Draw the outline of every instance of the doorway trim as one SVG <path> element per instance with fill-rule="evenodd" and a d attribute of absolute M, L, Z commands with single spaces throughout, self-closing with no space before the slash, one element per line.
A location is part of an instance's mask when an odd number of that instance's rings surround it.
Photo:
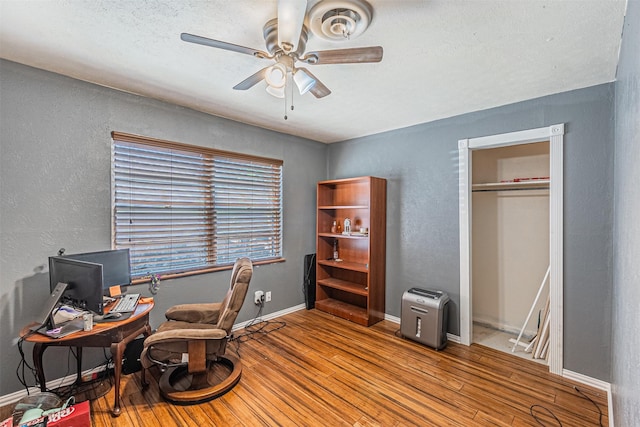
<path fill-rule="evenodd" d="M 550 191 L 549 195 L 550 235 L 550 316 L 551 320 L 549 332 L 549 372 L 562 376 L 563 368 L 563 153 L 564 123 L 546 127 L 469 139 L 458 140 L 459 176 L 459 212 L 460 234 L 460 343 L 470 345 L 472 341 L 473 324 L 472 307 L 472 271 L 471 267 L 472 195 L 471 191 L 472 177 L 472 150 L 502 147 L 546 141 L 550 142 Z"/>

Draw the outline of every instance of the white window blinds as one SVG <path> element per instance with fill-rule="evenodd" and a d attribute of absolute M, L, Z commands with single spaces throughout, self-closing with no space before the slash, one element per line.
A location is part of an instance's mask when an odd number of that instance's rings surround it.
<path fill-rule="evenodd" d="M 249 156 L 113 132 L 113 159 L 112 170 L 114 234 L 115 248 L 130 248 L 133 278 L 153 274 L 180 273 L 205 270 L 231 264 L 239 257 L 246 256 L 255 261 L 277 259 L 282 257 L 282 161 Z"/>

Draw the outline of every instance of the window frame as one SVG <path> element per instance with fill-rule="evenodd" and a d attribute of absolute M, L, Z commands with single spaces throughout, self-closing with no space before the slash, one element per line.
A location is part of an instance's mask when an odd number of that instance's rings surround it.
<path fill-rule="evenodd" d="M 175 150 L 209 157 L 213 159 L 214 157 L 267 164 L 273 167 L 279 167 L 279 201 L 279 220 L 276 232 L 278 242 L 279 254 L 272 258 L 251 259 L 254 265 L 261 265 L 284 262 L 283 233 L 283 168 L 284 164 L 283 160 L 245 154 L 215 149 L 207 147 L 164 140 L 143 136 L 130 134 L 116 131 L 111 131 L 111 246 L 115 249 L 129 246 L 117 245 L 116 188 L 116 142 L 142 145 L 151 148 L 155 147 L 161 150 Z M 233 268 L 233 262 L 229 261 L 228 263 L 216 264 L 180 271 L 160 273 L 163 279 L 175 278 L 226 270 Z M 204 248 L 216 250 L 216 223 L 211 214 L 211 221 L 209 225 L 213 230 L 212 236 Z M 142 283 L 149 280 L 149 275 L 136 274 L 133 278 L 132 283 Z M 213 191 L 210 193 L 208 209 L 214 210 L 213 199 Z M 210 179 L 215 175 L 212 171 Z"/>

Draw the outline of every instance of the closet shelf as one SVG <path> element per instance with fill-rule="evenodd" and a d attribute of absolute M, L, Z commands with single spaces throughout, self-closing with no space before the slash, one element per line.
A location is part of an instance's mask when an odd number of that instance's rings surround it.
<path fill-rule="evenodd" d="M 318 207 L 319 210 L 327 210 L 346 209 L 369 209 L 369 205 L 323 205 Z"/>
<path fill-rule="evenodd" d="M 472 185 L 472 191 L 475 192 L 502 191 L 521 190 L 534 190 L 549 189 L 550 179 L 539 179 L 537 180 L 510 182 L 481 183 Z"/>

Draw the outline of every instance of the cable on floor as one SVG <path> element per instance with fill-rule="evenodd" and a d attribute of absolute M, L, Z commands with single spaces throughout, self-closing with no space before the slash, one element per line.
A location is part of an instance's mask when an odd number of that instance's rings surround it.
<path fill-rule="evenodd" d="M 106 395 L 113 386 L 113 379 L 109 367 L 113 360 L 110 358 L 103 363 L 92 369 L 93 370 L 98 370 L 96 373 L 96 378 L 80 383 L 74 382 L 66 386 L 62 386 L 48 391 L 54 393 L 64 400 L 74 396 L 79 393 L 84 393 L 89 401 Z M 106 387 L 99 395 L 96 391 L 105 381 L 109 381 L 109 387 Z M 104 367 L 104 369 L 99 369 L 100 367 Z"/>
<path fill-rule="evenodd" d="M 562 423 L 552 411 L 544 406 L 537 404 L 535 404 L 530 406 L 530 413 L 534 420 L 540 425 L 544 427 L 546 427 L 546 425 L 542 423 L 538 415 L 538 413 L 534 413 L 534 408 L 539 408 L 545 411 L 552 417 L 557 421 L 559 427 L 562 427 Z"/>
<path fill-rule="evenodd" d="M 286 322 L 282 321 L 265 321 L 261 320 L 262 313 L 264 306 L 263 302 L 259 307 L 258 311 L 255 317 L 246 324 L 244 328 L 245 332 L 234 336 L 228 341 L 236 343 L 235 353 L 240 357 L 240 344 L 256 338 L 256 336 L 263 336 L 275 331 L 283 328 L 286 326 Z"/>
<path fill-rule="evenodd" d="M 562 427 L 562 423 L 554 413 L 549 409 L 543 406 L 538 404 L 530 405 L 530 413 L 534 420 L 540 425 L 544 427 L 548 427 L 540 420 L 538 413 L 534 413 L 534 408 L 539 408 L 545 411 L 558 422 L 558 426 Z M 575 386 L 574 385 L 574 390 L 581 395 L 581 397 L 589 401 L 594 405 L 597 410 L 599 414 L 599 419 L 598 424 L 600 427 L 604 427 L 602 422 L 603 414 L 601 409 L 597 403 L 587 395 Z"/>
<path fill-rule="evenodd" d="M 595 406 L 599 413 L 599 427 L 603 427 L 602 419 L 603 417 L 603 413 L 601 409 L 598 404 L 583 392 L 575 386 L 574 387 L 574 388 L 581 396 L 589 401 Z"/>

